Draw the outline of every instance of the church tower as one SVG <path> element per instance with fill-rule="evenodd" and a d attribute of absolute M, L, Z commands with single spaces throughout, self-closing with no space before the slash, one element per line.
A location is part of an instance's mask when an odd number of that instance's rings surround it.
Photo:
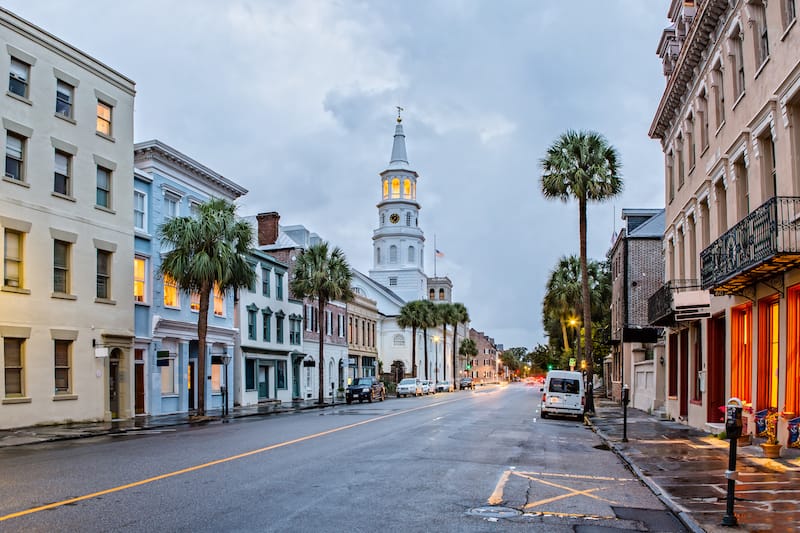
<path fill-rule="evenodd" d="M 418 224 L 420 206 L 416 199 L 418 174 L 408 163 L 402 119 L 398 113 L 391 156 L 388 167 L 381 173 L 381 201 L 377 204 L 379 225 L 373 234 L 373 266 L 369 274 L 370 278 L 387 287 L 407 302 L 426 298 L 427 278 L 424 272 L 424 235 Z"/>

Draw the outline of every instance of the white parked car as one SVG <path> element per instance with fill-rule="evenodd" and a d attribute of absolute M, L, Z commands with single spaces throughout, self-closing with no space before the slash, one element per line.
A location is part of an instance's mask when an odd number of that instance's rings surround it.
<path fill-rule="evenodd" d="M 403 378 L 397 386 L 396 393 L 398 397 L 408 396 L 410 395 L 415 396 L 419 396 L 423 394 L 422 380 L 415 378 Z"/>
<path fill-rule="evenodd" d="M 446 381 L 439 381 L 436 385 L 436 392 L 453 392 L 454 388 L 453 384 L 449 381 L 445 380 Z"/>

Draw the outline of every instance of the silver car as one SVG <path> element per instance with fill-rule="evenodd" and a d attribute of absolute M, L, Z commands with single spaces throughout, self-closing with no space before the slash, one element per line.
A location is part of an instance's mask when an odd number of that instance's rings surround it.
<path fill-rule="evenodd" d="M 408 395 L 417 396 L 421 396 L 423 393 L 422 380 L 415 378 L 404 378 L 398 383 L 396 391 L 397 397 L 410 396 Z"/>

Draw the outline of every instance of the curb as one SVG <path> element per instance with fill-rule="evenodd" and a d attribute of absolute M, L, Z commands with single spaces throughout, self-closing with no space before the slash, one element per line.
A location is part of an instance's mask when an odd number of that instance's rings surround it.
<path fill-rule="evenodd" d="M 654 481 L 650 477 L 645 475 L 642 471 L 615 442 L 612 442 L 608 436 L 601 431 L 594 425 L 589 417 L 585 417 L 593 432 L 598 435 L 605 444 L 621 459 L 640 481 L 642 481 L 661 502 L 693 533 L 706 533 L 706 530 L 685 510 L 673 501 L 669 495 Z"/>

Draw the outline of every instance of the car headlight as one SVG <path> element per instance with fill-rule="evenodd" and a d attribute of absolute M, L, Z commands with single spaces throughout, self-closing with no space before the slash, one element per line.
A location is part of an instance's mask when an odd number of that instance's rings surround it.
<path fill-rule="evenodd" d="M 370 389 L 368 388 L 364 388 L 363 387 L 362 392 L 366 392 L 365 393 L 370 391 Z"/>

